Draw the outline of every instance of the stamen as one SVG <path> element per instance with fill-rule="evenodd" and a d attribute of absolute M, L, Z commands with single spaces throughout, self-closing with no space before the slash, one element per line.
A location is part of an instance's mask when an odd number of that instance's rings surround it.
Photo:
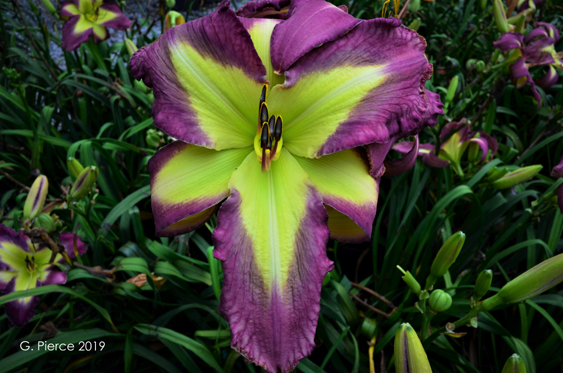
<path fill-rule="evenodd" d="M 280 141 L 282 134 L 282 129 L 283 121 L 281 116 L 278 116 L 276 120 L 275 126 L 275 130 L 273 131 L 276 141 Z"/>
<path fill-rule="evenodd" d="M 264 85 L 260 96 L 260 104 L 265 103 L 267 95 L 268 90 L 268 86 L 266 85 Z"/>
<path fill-rule="evenodd" d="M 270 135 L 269 137 L 268 125 L 265 121 L 262 125 L 261 136 L 261 148 L 266 149 L 269 139 Z"/>
<path fill-rule="evenodd" d="M 269 131 L 272 136 L 274 136 L 275 124 L 276 120 L 274 115 L 272 115 L 269 119 Z"/>

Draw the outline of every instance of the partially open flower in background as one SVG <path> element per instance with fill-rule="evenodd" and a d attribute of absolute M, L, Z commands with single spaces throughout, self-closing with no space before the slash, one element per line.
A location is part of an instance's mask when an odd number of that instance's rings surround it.
<path fill-rule="evenodd" d="M 470 152 L 470 161 L 475 162 L 481 162 L 485 160 L 489 154 L 489 149 L 492 155 L 496 154 L 498 147 L 498 143 L 494 137 L 482 131 L 471 132 L 470 126 L 466 124 L 466 120 L 464 119 L 459 122 L 451 122 L 445 125 L 440 134 L 441 144 L 439 153 L 437 155 L 435 145 L 428 143 L 419 144 L 418 154 L 428 166 L 438 168 L 442 168 L 452 164 L 455 170 L 458 174 L 463 175 L 460 164 L 463 155 L 468 148 Z M 413 150 L 413 142 L 405 141 L 394 145 L 393 149 L 401 153 L 407 154 Z M 478 158 L 479 149 L 482 157 Z"/>
<path fill-rule="evenodd" d="M 122 12 L 117 4 L 103 4 L 103 0 L 74 0 L 62 2 L 61 18 L 68 19 L 64 25 L 62 31 L 62 49 L 69 51 L 77 49 L 83 43 L 89 40 L 92 35 L 94 43 L 98 43 L 109 38 L 109 32 L 106 27 L 113 28 L 119 30 L 124 30 L 130 27 L 132 23 Z"/>
<path fill-rule="evenodd" d="M 59 270 L 57 266 L 51 263 L 52 251 L 45 246 L 32 243 L 31 239 L 21 232 L 17 233 L 10 228 L 0 224 L 0 290 L 3 295 L 16 291 L 23 291 L 46 285 L 66 283 L 66 273 Z M 23 326 L 33 317 L 35 308 L 39 301 L 38 295 L 14 300 L 5 304 L 5 311 L 8 318 L 15 326 Z M 71 258 L 75 257 L 73 244 L 76 238 L 77 251 L 80 255 L 85 253 L 87 249 L 79 237 L 71 233 L 62 232 L 59 237 L 60 243 Z M 53 262 L 54 263 L 63 261 L 62 255 L 57 254 Z"/>
<path fill-rule="evenodd" d="M 539 22 L 538 27 L 533 30 L 526 36 L 520 33 L 503 33 L 494 44 L 495 47 L 503 51 L 513 51 L 508 57 L 507 61 L 511 62 L 510 69 L 512 80 L 516 87 L 520 89 L 529 84 L 534 98 L 538 103 L 538 107 L 541 103 L 541 97 L 536 88 L 536 84 L 543 88 L 548 88 L 557 82 L 558 78 L 555 68 L 563 68 L 563 56 L 555 51 L 554 44 L 558 41 L 560 36 L 558 31 L 552 24 L 548 23 Z M 545 65 L 549 66 L 548 72 L 541 78 L 534 81 L 531 76 L 529 69 L 535 66 L 543 66 Z"/>
<path fill-rule="evenodd" d="M 375 143 L 388 144 L 397 139 L 413 135 L 429 124 L 435 124 L 437 115 L 442 113 L 438 96 L 423 88 L 432 70 L 424 54 L 426 43 L 417 33 L 404 27 L 398 19 L 378 19 L 363 21 L 348 15 L 346 11 L 322 0 L 251 1 L 234 13 L 226 0 L 211 15 L 172 28 L 154 43 L 137 51 L 131 59 L 131 73 L 154 90 L 155 101 L 152 110 L 155 126 L 178 140 L 158 151 L 150 161 L 152 206 L 158 235 L 165 236 L 183 234 L 199 227 L 212 216 L 220 202 L 227 198 L 219 210 L 217 227 L 214 231 L 215 257 L 222 260 L 225 277 L 220 309 L 230 323 L 233 348 L 270 372 L 291 370 L 312 351 L 319 310 L 321 283 L 332 265 L 325 252 L 329 236 L 344 242 L 359 242 L 369 239 L 376 211 L 378 188 L 375 171 L 381 168 L 384 159 L 375 159 L 358 146 Z"/>

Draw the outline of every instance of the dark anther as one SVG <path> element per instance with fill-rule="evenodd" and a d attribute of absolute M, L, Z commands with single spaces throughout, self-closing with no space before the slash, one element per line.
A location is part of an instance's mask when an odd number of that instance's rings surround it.
<path fill-rule="evenodd" d="M 278 116 L 276 120 L 275 126 L 275 130 L 273 132 L 276 141 L 280 141 L 282 134 L 282 120 L 281 116 Z"/>
<path fill-rule="evenodd" d="M 267 105 L 266 103 L 262 103 L 260 109 L 260 123 L 268 122 L 268 117 L 269 117 Z"/>
<path fill-rule="evenodd" d="M 271 142 L 268 129 L 268 125 L 265 121 L 262 126 L 261 137 L 261 145 L 262 149 L 266 149 L 269 142 L 271 145 Z"/>
<path fill-rule="evenodd" d="M 264 85 L 260 96 L 260 104 L 264 103 L 266 101 L 267 89 L 267 85 Z"/>
<path fill-rule="evenodd" d="M 273 114 L 269 119 L 269 130 L 272 137 L 274 135 L 275 123 L 275 117 Z"/>

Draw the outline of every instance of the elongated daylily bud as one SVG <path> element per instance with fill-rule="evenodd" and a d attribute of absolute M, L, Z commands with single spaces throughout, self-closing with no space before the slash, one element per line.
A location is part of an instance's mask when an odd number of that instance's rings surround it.
<path fill-rule="evenodd" d="M 517 354 L 514 354 L 510 357 L 509 357 L 501 373 L 526 373 L 526 369 L 525 364 L 522 358 Z"/>
<path fill-rule="evenodd" d="M 43 5 L 47 11 L 54 15 L 58 15 L 57 14 L 56 10 L 54 6 L 50 0 L 41 0 L 41 1 Z"/>
<path fill-rule="evenodd" d="M 24 219 L 29 219 L 31 220 L 41 213 L 41 211 L 43 208 L 48 190 L 48 180 L 46 176 L 40 175 L 33 183 L 25 202 L 23 211 L 23 215 Z"/>
<path fill-rule="evenodd" d="M 436 312 L 442 312 L 447 310 L 450 308 L 453 301 L 450 295 L 442 290 L 434 290 L 431 294 L 429 300 L 429 304 L 432 310 Z"/>
<path fill-rule="evenodd" d="M 414 294 L 419 295 L 421 291 L 421 286 L 414 277 L 409 271 L 405 271 L 399 266 L 396 267 L 405 275 L 401 277 L 409 287 Z"/>
<path fill-rule="evenodd" d="M 474 301 L 479 301 L 488 291 L 491 285 L 492 281 L 492 270 L 486 270 L 481 272 L 478 277 L 475 284 L 473 297 L 472 297 Z"/>
<path fill-rule="evenodd" d="M 370 318 L 366 318 L 363 322 L 361 327 L 361 331 L 362 335 L 363 335 L 369 339 L 370 339 L 375 336 L 376 328 L 376 321 Z"/>
<path fill-rule="evenodd" d="M 33 226 L 39 228 L 44 228 L 47 233 L 51 233 L 55 231 L 56 227 L 55 222 L 52 217 L 47 214 L 43 213 L 39 215 L 38 215 L 34 222 Z"/>
<path fill-rule="evenodd" d="M 396 333 L 394 346 L 396 373 L 407 373 L 411 372 L 422 373 L 431 373 L 432 371 L 426 354 L 416 333 L 409 323 L 403 323 L 398 329 Z"/>
<path fill-rule="evenodd" d="M 69 157 L 67 160 L 67 164 L 69 172 L 69 174 L 73 180 L 77 180 L 76 179 L 80 173 L 84 170 L 84 168 L 78 160 L 73 157 Z"/>
<path fill-rule="evenodd" d="M 417 18 L 411 22 L 408 26 L 408 28 L 413 29 L 411 30 L 417 31 L 419 28 L 421 24 L 421 19 L 419 18 Z"/>
<path fill-rule="evenodd" d="M 526 181 L 534 177 L 538 173 L 540 172 L 543 167 L 542 165 L 531 165 L 509 173 L 497 180 L 492 183 L 492 186 L 497 189 L 505 189 L 510 188 Z"/>
<path fill-rule="evenodd" d="M 501 178 L 507 174 L 508 172 L 509 171 L 505 168 L 498 169 L 500 168 L 494 167 L 493 167 L 492 169 L 488 171 L 487 176 L 488 181 L 492 182 L 497 180 Z"/>
<path fill-rule="evenodd" d="M 482 305 L 485 310 L 489 310 L 503 303 L 515 303 L 522 302 L 546 291 L 560 283 L 563 282 L 563 254 L 559 254 L 535 266 L 506 284 L 496 295 L 483 301 Z"/>
<path fill-rule="evenodd" d="M 498 29 L 501 33 L 505 33 L 509 32 L 509 29 L 506 16 L 502 2 L 502 0 L 493 0 L 493 13 L 496 25 Z"/>
<path fill-rule="evenodd" d="M 458 86 L 459 80 L 459 79 L 458 75 L 455 75 L 450 82 L 445 100 L 448 103 L 452 101 L 456 92 Z"/>
<path fill-rule="evenodd" d="M 484 71 L 486 67 L 486 65 L 484 61 L 480 60 L 478 60 L 475 65 L 475 67 L 476 71 L 480 73 Z"/>
<path fill-rule="evenodd" d="M 127 38 L 125 40 L 125 44 L 127 51 L 130 56 L 131 57 L 138 49 L 139 48 L 135 45 L 133 41 Z"/>
<path fill-rule="evenodd" d="M 89 166 L 82 171 L 78 177 L 69 194 L 70 199 L 78 199 L 82 198 L 88 194 L 94 185 L 96 181 L 99 171 L 96 166 Z"/>
<path fill-rule="evenodd" d="M 443 245 L 438 252 L 431 268 L 431 272 L 426 281 L 426 289 L 430 289 L 439 278 L 445 275 L 449 268 L 454 263 L 462 248 L 466 237 L 463 232 L 460 231 L 453 234 Z"/>

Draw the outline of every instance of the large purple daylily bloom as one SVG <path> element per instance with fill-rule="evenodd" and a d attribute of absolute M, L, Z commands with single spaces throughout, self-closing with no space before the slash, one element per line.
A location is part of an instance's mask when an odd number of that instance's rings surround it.
<path fill-rule="evenodd" d="M 4 295 L 16 291 L 23 291 L 46 285 L 66 283 L 66 273 L 59 270 L 57 266 L 49 262 L 53 251 L 42 245 L 36 245 L 25 235 L 21 232 L 17 233 L 10 228 L 0 224 L 0 293 Z M 39 301 L 39 296 L 32 296 L 11 301 L 5 304 L 5 311 L 8 318 L 14 325 L 20 327 L 24 325 L 33 317 L 35 308 Z M 63 232 L 58 239 L 71 259 L 75 257 L 74 246 L 75 234 Z M 84 254 L 88 248 L 82 243 L 80 237 L 76 236 L 77 249 L 80 254 Z M 58 253 L 54 261 L 58 262 L 64 259 Z"/>
<path fill-rule="evenodd" d="M 98 43 L 109 38 L 109 32 L 106 27 L 113 28 L 119 30 L 124 30 L 128 28 L 132 25 L 132 21 L 124 15 L 118 5 L 113 3 L 107 4 L 103 4 L 103 0 L 70 0 L 62 3 L 61 14 L 61 18 L 69 20 L 63 25 L 62 34 L 62 49 L 69 51 L 77 49 L 82 43 L 87 42 L 92 35 L 94 43 Z"/>
<path fill-rule="evenodd" d="M 151 45 L 140 49 L 131 59 L 131 73 L 153 89 L 155 100 L 152 109 L 155 126 L 178 140 L 158 151 L 150 161 L 152 205 L 157 233 L 163 237 L 182 234 L 200 227 L 219 207 L 217 228 L 213 232 L 215 258 L 222 260 L 225 275 L 220 310 L 230 323 L 233 348 L 270 372 L 289 372 L 312 350 L 320 305 L 320 292 L 324 276 L 334 266 L 325 253 L 329 236 L 344 242 L 361 242 L 369 239 L 377 207 L 378 179 L 371 176 L 383 164 L 359 146 L 375 143 L 382 144 L 417 133 L 426 126 L 435 124 L 437 115 L 442 113 L 439 96 L 423 89 L 433 69 L 424 55 L 426 43 L 423 38 L 394 19 L 358 20 L 324 0 L 251 1 L 234 13 L 226 0 L 211 15 L 172 28 Z"/>
<path fill-rule="evenodd" d="M 461 166 L 461 159 L 465 151 L 471 147 L 475 147 L 475 151 L 481 151 L 481 157 L 479 161 L 484 161 L 488 155 L 490 149 L 492 155 L 496 154 L 498 147 L 498 143 L 495 138 L 482 131 L 471 132 L 470 126 L 466 124 L 466 120 L 464 119 L 459 122 L 450 122 L 443 128 L 440 134 L 441 145 L 439 153 L 437 155 L 435 145 L 428 143 L 423 143 L 418 146 L 418 154 L 427 165 L 437 168 L 442 168 L 452 164 L 455 171 L 462 175 Z M 407 155 L 416 148 L 416 144 L 413 146 L 412 142 L 404 141 L 393 146 L 394 150 Z"/>

